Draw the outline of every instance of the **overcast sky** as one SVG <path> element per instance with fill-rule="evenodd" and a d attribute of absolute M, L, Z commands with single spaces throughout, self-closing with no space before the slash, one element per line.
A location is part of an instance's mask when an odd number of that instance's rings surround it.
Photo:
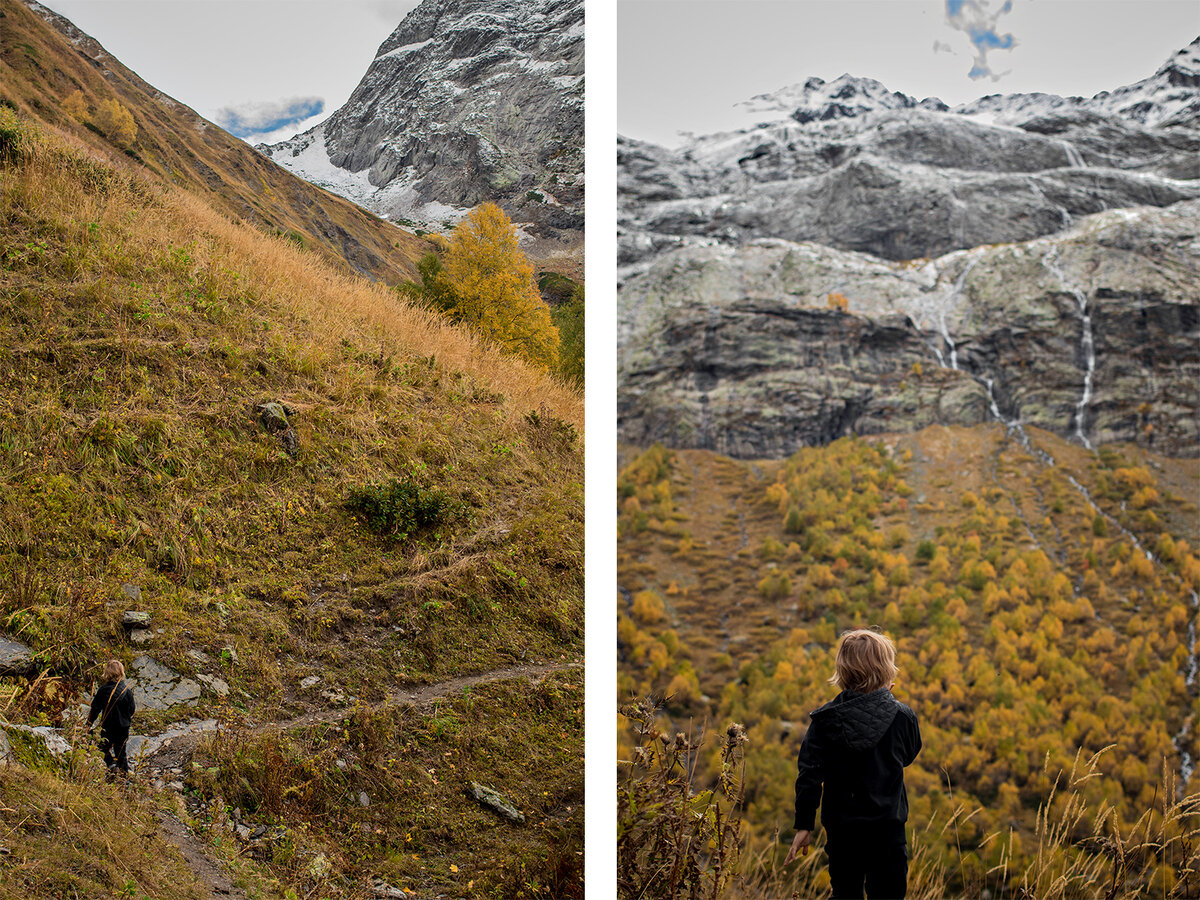
<path fill-rule="evenodd" d="M 990 93 L 1041 92 L 1089 96 L 1149 77 L 1172 54 L 1200 35 L 1200 2 L 1193 0 L 893 0 L 619 0 L 617 125 L 621 134 L 668 145 L 678 144 L 679 132 L 709 133 L 746 124 L 731 108 L 740 101 L 818 76 L 828 81 L 845 73 L 872 78 L 919 99 L 935 95 L 952 106 Z"/>
<path fill-rule="evenodd" d="M 418 2 L 414 0 L 39 0 L 73 22 L 147 82 L 251 143 L 282 140 L 321 121 L 343 104 L 366 71 L 379 46 Z"/>

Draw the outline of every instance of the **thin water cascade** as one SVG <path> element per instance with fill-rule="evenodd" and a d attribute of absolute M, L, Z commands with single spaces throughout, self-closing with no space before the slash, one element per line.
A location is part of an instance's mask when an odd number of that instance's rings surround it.
<path fill-rule="evenodd" d="M 954 283 L 950 297 L 949 304 L 942 304 L 939 309 L 938 324 L 943 339 L 949 349 L 950 369 L 959 370 L 956 346 L 949 333 L 945 318 L 946 306 L 951 304 L 961 296 L 966 277 L 977 264 L 979 260 L 976 258 L 969 261 L 957 278 Z"/>
<path fill-rule="evenodd" d="M 1195 761 L 1188 749 L 1188 735 L 1195 723 L 1195 714 L 1186 717 L 1180 730 L 1174 739 L 1174 743 L 1181 756 L 1180 775 L 1180 782 L 1177 788 L 1177 797 L 1182 798 L 1186 792 L 1188 782 L 1195 770 Z M 1200 613 L 1200 595 L 1194 589 L 1190 594 L 1193 614 L 1188 626 L 1188 646 L 1189 666 L 1185 681 L 1188 691 L 1194 694 L 1200 667 L 1200 658 L 1197 654 L 1197 634 L 1196 621 Z"/>
<path fill-rule="evenodd" d="M 1189 688 L 1195 686 L 1200 669 L 1200 659 L 1197 655 L 1197 634 L 1196 621 L 1200 614 L 1200 594 L 1192 590 L 1190 594 L 1193 608 L 1193 615 L 1188 627 L 1189 669 L 1185 682 Z"/>
<path fill-rule="evenodd" d="M 1035 178 L 1031 177 L 1026 181 L 1030 188 L 1036 193 L 1043 203 L 1049 206 L 1053 206 L 1059 213 L 1062 220 L 1062 230 L 1065 230 L 1071 226 L 1073 220 L 1069 211 L 1063 206 L 1050 200 Z"/>
<path fill-rule="evenodd" d="M 1060 140 L 1058 143 L 1062 148 L 1066 156 L 1070 168 L 1089 168 L 1074 145 L 1065 140 Z"/>
<path fill-rule="evenodd" d="M 1087 297 L 1081 289 L 1068 283 L 1061 267 L 1057 248 L 1052 248 L 1042 257 L 1043 266 L 1055 276 L 1061 286 L 1073 295 L 1076 301 L 1082 325 L 1080 343 L 1085 365 L 1084 383 L 1080 400 L 1075 405 L 1074 422 L 1075 426 L 1074 435 L 1088 450 L 1095 450 L 1084 430 L 1088 408 L 1092 399 L 1096 358 L 1090 305 Z"/>

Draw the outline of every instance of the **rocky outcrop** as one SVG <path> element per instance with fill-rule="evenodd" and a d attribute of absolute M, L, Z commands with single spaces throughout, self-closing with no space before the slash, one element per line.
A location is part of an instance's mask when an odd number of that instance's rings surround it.
<path fill-rule="evenodd" d="M 760 239 L 736 247 L 689 245 L 661 256 L 622 286 L 619 320 L 619 435 L 624 441 L 710 449 L 736 457 L 778 457 L 846 435 L 915 430 L 934 423 L 970 425 L 996 419 L 1037 425 L 1087 444 L 1139 440 L 1176 456 L 1196 454 L 1200 405 L 1200 289 L 1200 201 L 1107 212 L 1084 219 L 1056 237 L 956 252 L 918 263 L 897 263 L 813 244 Z"/>
<path fill-rule="evenodd" d="M 25 645 L 8 639 L 0 635 L 0 676 L 21 676 L 29 674 L 36 670 L 36 666 L 31 649 Z"/>
<path fill-rule="evenodd" d="M 142 710 L 162 710 L 178 704 L 191 704 L 200 698 L 201 690 L 197 682 L 161 665 L 151 657 L 141 656 L 134 660 L 130 680 L 137 707 Z"/>
<path fill-rule="evenodd" d="M 489 0 L 427 0 L 409 14 L 382 46 L 349 101 L 325 122 L 294 139 L 258 149 L 282 165 L 392 220 L 418 219 L 431 228 L 486 200 L 497 201 L 531 232 L 545 238 L 583 232 L 583 5 L 581 0 L 538 0 L 517 4 Z"/>
<path fill-rule="evenodd" d="M 816 242 L 896 260 L 930 257 L 983 244 L 1026 240 L 1067 230 L 1079 217 L 1107 209 L 1147 205 L 1163 206 L 1200 196 L 1200 42 L 1192 43 L 1146 81 L 1086 100 L 1039 95 L 992 96 L 951 110 L 934 98 L 919 101 L 888 90 L 877 82 L 845 75 L 830 84 L 818 79 L 749 101 L 744 109 L 756 124 L 741 131 L 694 138 L 675 151 L 622 138 L 618 147 L 619 257 L 626 275 L 668 249 L 701 241 L 738 244 L 764 237 Z"/>

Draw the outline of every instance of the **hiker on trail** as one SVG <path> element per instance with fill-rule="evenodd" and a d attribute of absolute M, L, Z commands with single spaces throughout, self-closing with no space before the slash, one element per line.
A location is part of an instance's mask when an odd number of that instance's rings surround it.
<path fill-rule="evenodd" d="M 107 662 L 104 669 L 105 682 L 97 691 L 91 703 L 88 719 L 89 730 L 98 718 L 102 735 L 100 743 L 110 773 L 128 775 L 129 769 L 126 749 L 135 703 L 132 691 L 124 680 L 125 671 L 122 663 L 114 659 Z"/>
<path fill-rule="evenodd" d="M 795 826 L 798 830 L 784 863 L 788 864 L 801 852 L 808 853 L 818 803 L 825 834 L 833 899 L 863 898 L 864 885 L 869 898 L 904 898 L 907 887 L 908 857 L 904 827 L 909 810 L 902 769 L 912 763 L 922 746 L 916 714 L 891 694 L 897 674 L 894 642 L 875 631 L 862 629 L 844 633 L 836 653 L 835 672 L 830 682 L 842 690 L 833 700 L 810 713 L 811 723 L 800 748 L 795 793 Z"/>

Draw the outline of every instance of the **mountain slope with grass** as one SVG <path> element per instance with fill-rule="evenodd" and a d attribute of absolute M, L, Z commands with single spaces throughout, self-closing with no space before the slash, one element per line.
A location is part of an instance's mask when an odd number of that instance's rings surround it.
<path fill-rule="evenodd" d="M 32 0 L 5 0 L 0 5 L 0 103 L 68 132 L 100 154 L 122 153 L 129 164 L 198 195 L 224 214 L 277 232 L 320 255 L 327 262 L 390 284 L 414 276 L 416 262 L 429 247 L 419 238 L 290 173 L 187 107 L 142 80 L 71 22 Z M 103 107 L 117 103 L 128 117 L 125 130 L 112 129 Z"/>
<path fill-rule="evenodd" d="M 811 711 L 834 696 L 829 682 L 838 634 L 852 627 L 880 626 L 898 642 L 900 675 L 894 692 L 918 714 L 925 746 L 907 776 L 913 861 L 910 896 L 1184 897 L 1196 894 L 1200 737 L 1196 626 L 1200 583 L 1200 465 L 1130 445 L 1103 447 L 1096 454 L 1039 429 L 1010 430 L 994 424 L 840 440 L 778 461 L 739 461 L 701 450 L 629 450 L 619 481 L 619 683 L 622 703 L 649 694 L 665 699 L 657 729 L 709 732 L 693 784 L 698 793 L 718 784 L 722 741 L 711 738 L 733 721 L 746 727 L 743 878 L 730 897 L 821 896 L 828 883 L 821 853 L 785 874 L 779 865 L 791 839 L 795 760 Z M 621 720 L 619 760 L 642 761 L 636 716 Z M 637 765 L 621 769 L 634 779 L 654 776 Z"/>
<path fill-rule="evenodd" d="M 582 399 L 579 393 L 280 235 L 229 217 L 228 206 L 173 185 L 73 125 L 38 122 L 19 103 L 0 112 L 0 639 L 28 647 L 33 659 L 0 678 L 1 816 L 5 831 L 0 896 L 201 897 L 217 873 L 245 897 L 389 896 L 386 891 L 462 897 L 582 895 Z M 109 784 L 79 719 L 101 663 L 118 657 L 146 699 L 133 723 L 143 753 L 131 784 Z M 518 825 L 476 799 L 484 787 L 504 797 L 524 818 Z M 29 11 L 5 5 L 5 48 L 11 23 Z"/>

